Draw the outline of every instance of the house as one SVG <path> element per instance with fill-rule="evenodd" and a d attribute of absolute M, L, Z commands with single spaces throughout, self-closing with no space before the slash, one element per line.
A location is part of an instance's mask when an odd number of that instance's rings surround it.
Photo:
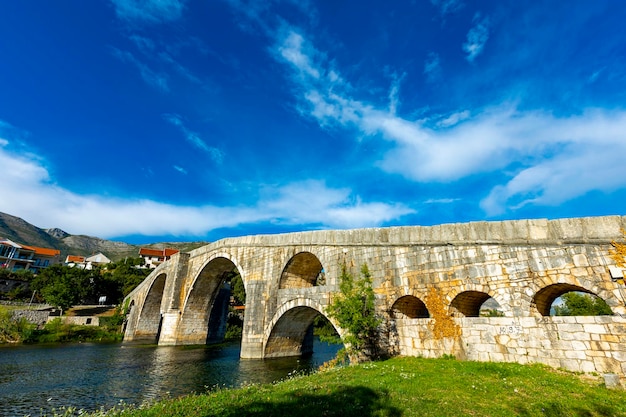
<path fill-rule="evenodd" d="M 144 261 L 144 266 L 151 269 L 155 268 L 163 262 L 170 259 L 171 256 L 179 252 L 179 250 L 167 248 L 160 250 L 161 249 L 140 248 L 139 255 Z"/>
<path fill-rule="evenodd" d="M 65 265 L 70 267 L 74 267 L 76 266 L 84 269 L 85 264 L 86 264 L 84 256 L 72 255 L 68 255 L 65 260 Z"/>
<path fill-rule="evenodd" d="M 33 257 L 34 263 L 30 265 L 30 269 L 36 274 L 42 269 L 54 264 L 60 263 L 60 250 L 53 249 L 33 246 L 24 246 L 34 250 L 34 255 Z"/>
<path fill-rule="evenodd" d="M 59 262 L 60 251 L 55 249 L 45 248 L 20 244 L 7 239 L 0 239 L 0 267 L 14 271 L 21 270 L 30 270 L 35 273 L 39 272 L 43 268 L 55 263 Z"/>
<path fill-rule="evenodd" d="M 96 254 L 86 258 L 85 261 L 89 266 L 94 265 L 96 266 L 108 264 L 112 262 L 108 257 L 101 253 Z M 90 267 L 86 269 L 91 269 L 91 267 Z"/>
<path fill-rule="evenodd" d="M 97 254 L 87 257 L 75 255 L 68 255 L 65 260 L 65 265 L 72 267 L 77 267 L 82 269 L 91 270 L 94 266 L 98 266 L 107 264 L 112 262 L 107 256 L 101 253 L 97 253 Z"/>

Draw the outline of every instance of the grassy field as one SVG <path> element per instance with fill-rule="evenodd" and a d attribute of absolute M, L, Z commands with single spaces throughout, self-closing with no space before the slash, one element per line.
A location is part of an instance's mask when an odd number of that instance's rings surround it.
<path fill-rule="evenodd" d="M 133 409 L 128 407 L 108 411 L 110 416 L 199 416 L 239 417 L 244 416 L 340 416 L 344 417 L 393 416 L 626 416 L 626 391 L 605 389 L 601 376 L 578 375 L 555 370 L 539 365 L 531 365 L 467 362 L 448 359 L 396 358 L 390 360 L 331 370 L 304 377 L 294 377 L 273 385 L 253 386 L 230 390 L 216 390 L 204 395 L 193 395 L 177 399 L 171 399 Z"/>

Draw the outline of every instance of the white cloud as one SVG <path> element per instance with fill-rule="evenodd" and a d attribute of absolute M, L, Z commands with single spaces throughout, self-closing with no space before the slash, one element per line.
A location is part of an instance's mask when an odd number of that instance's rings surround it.
<path fill-rule="evenodd" d="M 188 141 L 195 146 L 200 149 L 209 154 L 213 161 L 219 164 L 223 162 L 224 155 L 222 151 L 217 148 L 209 146 L 202 140 L 198 134 L 188 129 L 183 122 L 181 116 L 174 114 L 165 114 L 164 119 L 170 123 L 176 126 L 180 129 L 187 141 Z"/>
<path fill-rule="evenodd" d="M 476 57 L 482 52 L 489 37 L 489 21 L 488 17 L 483 17 L 479 14 L 476 14 L 473 20 L 475 25 L 468 32 L 466 41 L 462 46 L 463 50 L 467 53 L 466 59 L 470 62 L 473 62 Z"/>
<path fill-rule="evenodd" d="M 107 238 L 135 234 L 150 236 L 163 235 L 190 235 L 201 236 L 214 229 L 266 222 L 278 224 L 341 228 L 374 226 L 412 212 L 410 208 L 401 205 L 376 202 L 363 203 L 347 189 L 333 189 L 318 181 L 306 181 L 266 188 L 262 193 L 262 198 L 251 206 L 180 206 L 143 199 L 110 198 L 98 195 L 81 195 L 55 184 L 41 161 L 33 156 L 11 153 L 6 149 L 11 143 L 5 140 L 0 147 L 0 164 L 3 168 L 2 196 L 11 196 L 11 198 L 0 198 L 0 211 L 19 216 L 40 227 L 59 227 L 73 234 L 85 234 Z"/>
<path fill-rule="evenodd" d="M 483 173 L 499 173 L 502 183 L 493 189 L 481 205 L 488 213 L 494 214 L 526 204 L 558 204 L 593 190 L 608 191 L 626 187 L 626 177 L 620 171 L 626 151 L 626 111 L 590 110 L 582 114 L 558 117 L 547 111 L 520 111 L 514 106 L 505 104 L 470 112 L 466 110 L 454 113 L 443 120 L 407 120 L 395 114 L 393 107 L 385 109 L 352 98 L 345 87 L 345 81 L 332 83 L 328 80 L 302 77 L 297 64 L 292 77 L 297 86 L 294 90 L 301 98 L 301 112 L 316 119 L 323 126 L 355 129 L 372 140 L 384 140 L 392 144 L 391 149 L 381 156 L 378 165 L 384 171 L 400 175 L 417 182 L 448 182 Z M 325 74 L 324 59 L 314 60 L 316 56 L 323 56 L 303 39 L 298 44 L 307 47 L 293 52 L 316 73 Z M 337 69 L 333 67 L 338 79 L 342 79 Z"/>
<path fill-rule="evenodd" d="M 111 0 L 115 8 L 118 18 L 129 21 L 140 21 L 150 23 L 160 23 L 178 20 L 182 15 L 185 6 L 186 0 Z"/>
<path fill-rule="evenodd" d="M 278 52 L 282 58 L 299 70 L 304 76 L 309 76 L 315 78 L 320 78 L 320 72 L 312 66 L 310 56 L 314 51 L 313 49 L 307 47 L 304 43 L 304 38 L 298 33 L 290 30 L 278 48 Z"/>

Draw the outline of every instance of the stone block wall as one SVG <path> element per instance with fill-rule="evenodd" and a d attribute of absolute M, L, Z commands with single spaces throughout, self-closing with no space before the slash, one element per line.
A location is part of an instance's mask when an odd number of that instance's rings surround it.
<path fill-rule="evenodd" d="M 50 315 L 50 311 L 25 310 L 13 310 L 11 314 L 13 318 L 18 320 L 22 318 L 26 319 L 28 322 L 42 326 L 46 324 Z"/>
<path fill-rule="evenodd" d="M 62 316 L 61 319 L 64 324 L 80 325 L 93 326 L 99 326 L 99 317 L 95 316 Z M 59 317 L 49 317 L 48 321 L 58 318 Z"/>
<path fill-rule="evenodd" d="M 454 319 L 460 331 L 456 337 L 438 337 L 434 331 L 435 319 L 400 319 L 395 321 L 399 340 L 398 346 L 400 354 L 409 356 L 438 357 L 449 353 L 460 359 L 497 362 L 540 363 L 577 372 L 615 373 L 623 376 L 626 375 L 626 318 L 614 316 L 589 317 L 493 318 L 485 317 Z"/>

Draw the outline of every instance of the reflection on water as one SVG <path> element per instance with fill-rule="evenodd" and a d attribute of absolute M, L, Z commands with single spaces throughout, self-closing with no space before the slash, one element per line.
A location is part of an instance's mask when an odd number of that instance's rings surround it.
<path fill-rule="evenodd" d="M 335 356 L 340 346 L 315 341 L 313 356 L 308 358 L 289 358 L 265 360 L 239 360 L 240 348 L 238 344 L 229 344 L 218 347 L 198 347 L 194 348 L 121 345 L 81 344 L 57 346 L 28 346 L 0 348 L 0 416 L 37 415 L 55 408 L 69 406 L 89 410 L 112 407 L 122 401 L 126 403 L 140 403 L 170 396 L 174 397 L 195 392 L 203 392 L 216 386 L 236 387 L 249 383 L 264 383 L 280 380 L 294 371 L 307 372 Z"/>

